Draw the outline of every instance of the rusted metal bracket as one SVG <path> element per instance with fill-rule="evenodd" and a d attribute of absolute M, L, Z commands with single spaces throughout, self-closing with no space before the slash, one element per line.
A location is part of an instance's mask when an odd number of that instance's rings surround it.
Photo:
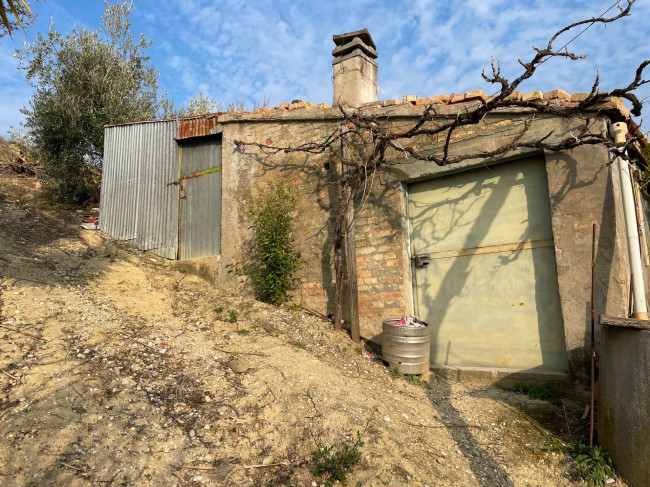
<path fill-rule="evenodd" d="M 185 180 L 195 178 L 204 175 L 220 171 L 222 170 L 222 166 L 218 167 L 214 167 L 193 173 L 181 176 L 180 178 L 168 184 L 169 185 L 176 185 L 181 184 Z"/>
<path fill-rule="evenodd" d="M 416 268 L 424 268 L 428 266 L 430 262 L 429 259 L 429 255 L 425 254 L 418 254 L 420 255 L 416 255 L 411 258 L 413 261 Z"/>

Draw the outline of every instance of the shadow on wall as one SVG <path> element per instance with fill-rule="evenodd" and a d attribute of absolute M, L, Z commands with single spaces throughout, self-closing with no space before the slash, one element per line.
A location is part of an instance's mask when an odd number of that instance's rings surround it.
<path fill-rule="evenodd" d="M 326 307 L 321 311 L 325 314 L 334 313 L 333 307 L 335 288 L 335 280 L 333 258 L 333 243 L 338 207 L 341 174 L 340 164 L 336 157 L 326 154 L 316 157 L 309 154 L 302 154 L 282 157 L 265 155 L 255 151 L 242 151 L 241 155 L 251 160 L 259 169 L 257 180 L 262 181 L 281 178 L 289 182 L 294 193 L 298 195 L 297 217 L 294 221 L 297 247 L 307 261 L 302 277 L 304 282 L 322 282 L 324 297 L 312 297 L 314 304 Z M 356 228 L 385 227 L 399 225 L 401 230 L 402 208 L 385 199 L 400 187 L 400 183 L 395 182 L 383 184 L 379 175 L 366 192 L 362 191 L 355 200 L 355 208 L 361 208 L 356 217 Z M 357 249 L 372 244 L 363 231 L 356 230 Z M 347 285 L 344 285 L 343 318 L 349 324 L 349 302 L 347 294 Z M 242 245 L 244 257 L 250 247 L 250 241 L 247 237 Z M 247 192 L 253 191 L 253 183 L 249 180 Z M 244 228 L 248 225 L 242 221 L 240 226 Z M 366 223 L 366 218 L 370 218 L 373 223 Z"/>

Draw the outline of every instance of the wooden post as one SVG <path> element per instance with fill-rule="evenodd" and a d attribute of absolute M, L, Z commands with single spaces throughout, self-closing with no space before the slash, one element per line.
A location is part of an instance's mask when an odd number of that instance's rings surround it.
<path fill-rule="evenodd" d="M 342 307 L 343 285 L 343 255 L 344 227 L 345 219 L 343 213 L 343 187 L 339 188 L 339 207 L 337 213 L 337 218 L 334 233 L 334 258 L 335 280 L 334 313 L 334 327 L 338 330 L 342 329 Z"/>
<path fill-rule="evenodd" d="M 351 337 L 357 343 L 360 339 L 359 311 L 358 298 L 358 280 L 356 262 L 356 249 L 354 225 L 354 208 L 352 196 L 350 194 L 350 203 L 348 206 L 346 214 L 346 231 L 345 235 L 347 268 L 348 272 L 348 282 L 350 309 L 351 331 Z"/>
<path fill-rule="evenodd" d="M 354 200 L 353 183 L 348 180 L 343 183 L 341 190 L 341 202 L 344 206 L 343 225 L 347 266 L 348 288 L 350 315 L 350 328 L 351 338 L 357 343 L 360 339 L 359 315 L 358 294 L 358 280 L 356 262 L 356 247 L 354 225 Z M 346 166 L 345 162 L 350 161 L 351 157 L 350 155 L 349 140 L 346 136 L 342 141 L 342 159 L 343 163 L 342 172 L 343 176 L 346 172 Z"/>

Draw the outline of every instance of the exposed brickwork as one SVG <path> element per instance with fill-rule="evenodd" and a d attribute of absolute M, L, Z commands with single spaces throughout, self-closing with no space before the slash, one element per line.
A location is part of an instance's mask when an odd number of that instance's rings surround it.
<path fill-rule="evenodd" d="M 403 287 L 405 267 L 403 252 L 404 239 L 400 208 L 402 204 L 398 185 L 377 188 L 367 201 L 367 209 L 356 216 L 355 236 L 357 247 L 357 266 L 359 278 L 359 312 L 361 317 L 392 318 L 406 313 L 406 299 Z"/>
<path fill-rule="evenodd" d="M 295 146 L 299 143 L 321 140 L 341 123 L 334 108 L 318 117 L 307 113 L 320 108 L 295 101 L 305 107 L 290 110 L 288 103 L 277 108 L 266 118 L 265 111 L 240 121 L 235 116 L 221 121 L 229 124 L 223 131 L 223 207 L 230 209 L 222 215 L 222 263 L 240 262 L 247 255 L 248 227 L 241 200 L 256 192 L 255 184 L 280 177 L 285 178 L 299 198 L 296 216 L 295 242 L 306 263 L 300 273 L 301 286 L 292 293 L 298 303 L 322 313 L 330 313 L 334 295 L 334 276 L 332 258 L 332 241 L 338 191 L 336 166 L 327 154 L 282 153 L 268 158 L 255 149 L 241 150 L 234 146 L 234 140 L 266 143 L 278 146 Z M 446 169 L 422 162 L 414 162 L 382 170 L 355 221 L 359 300 L 362 331 L 368 339 L 380 332 L 382 320 L 412 312 L 413 303 L 406 229 L 406 204 L 403 184 L 441 175 Z M 572 371 L 579 370 L 586 353 L 582 341 L 585 327 L 583 302 L 588 298 L 588 289 L 577 288 L 575 270 L 590 250 L 589 231 L 577 245 L 576 229 L 579 221 L 606 220 L 603 208 L 615 207 L 608 199 L 603 207 L 602 195 L 607 187 L 608 174 L 599 168 L 608 157 L 591 152 L 599 150 L 594 148 L 547 155 L 547 169 L 556 253 L 558 277 L 569 365 Z M 492 147 L 519 130 L 520 126 L 511 113 L 496 113 L 487 123 L 456 130 L 453 140 L 466 152 Z M 527 136 L 533 138 L 553 131 L 554 137 L 562 137 L 582 126 L 583 120 L 545 117 L 536 117 Z M 597 309 L 616 307 L 626 294 L 629 283 L 616 280 L 625 274 L 612 256 L 613 273 L 606 298 L 598 297 Z M 393 99 L 380 103 L 388 108 L 378 107 L 378 103 L 369 104 L 367 110 L 398 112 L 407 109 L 417 118 L 416 106 L 431 103 L 451 104 L 447 96 L 439 96 L 428 99 L 419 98 L 403 103 Z M 544 101 L 544 93 L 513 93 L 513 99 Z M 563 185 L 568 171 L 575 171 L 580 184 L 574 188 Z M 616 226 L 607 237 L 607 248 L 612 249 L 618 236 Z M 556 93 L 557 99 L 547 93 L 549 103 L 578 103 L 578 101 L 560 101 L 567 96 Z M 422 148 L 433 141 L 416 139 L 412 142 Z M 620 99 L 604 101 L 621 111 Z M 457 166 L 465 168 L 477 165 L 478 161 L 467 161 Z M 389 150 L 388 158 L 397 159 L 402 155 Z M 444 109 L 456 111 L 464 105 L 458 104 Z M 405 119 L 392 122 L 407 126 L 410 122 Z M 222 271 L 223 283 L 228 282 L 227 272 Z"/>

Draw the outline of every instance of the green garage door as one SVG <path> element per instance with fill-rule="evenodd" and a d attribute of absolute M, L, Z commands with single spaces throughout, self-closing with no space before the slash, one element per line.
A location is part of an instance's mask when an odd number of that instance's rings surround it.
<path fill-rule="evenodd" d="M 409 188 L 409 210 L 417 313 L 431 325 L 431 362 L 438 365 L 567 371 L 566 354 L 557 280 L 546 173 L 543 158 L 534 158 L 473 170 L 413 184 Z"/>

